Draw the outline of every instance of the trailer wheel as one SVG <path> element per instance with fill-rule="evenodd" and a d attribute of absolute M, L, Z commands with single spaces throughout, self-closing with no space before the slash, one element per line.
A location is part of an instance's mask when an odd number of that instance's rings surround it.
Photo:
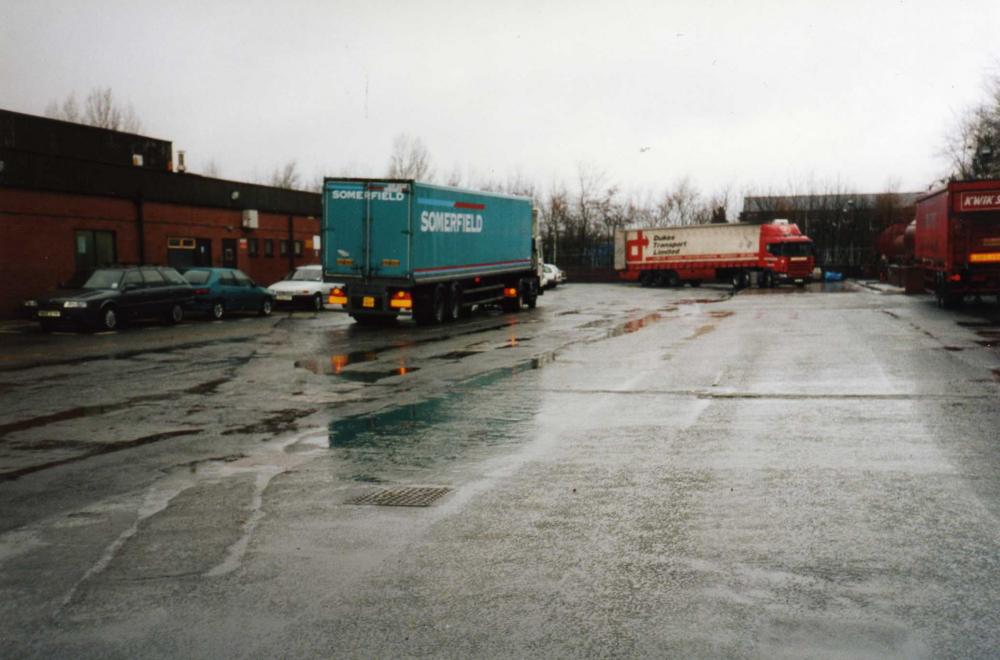
<path fill-rule="evenodd" d="M 442 323 L 445 319 L 446 314 L 447 294 L 444 284 L 439 284 L 434 287 L 432 302 L 432 323 L 437 324 Z"/>
<path fill-rule="evenodd" d="M 535 283 L 529 282 L 528 292 L 524 298 L 525 303 L 529 309 L 535 309 L 537 305 L 538 289 Z"/>
<path fill-rule="evenodd" d="M 651 278 L 651 282 L 652 286 L 657 287 L 661 287 L 665 285 L 665 279 L 663 271 L 656 271 Z"/>
<path fill-rule="evenodd" d="M 667 271 L 665 278 L 666 286 L 671 288 L 675 288 L 681 285 L 681 281 L 677 273 L 673 271 Z"/>
<path fill-rule="evenodd" d="M 445 310 L 444 320 L 449 322 L 457 320 L 460 316 L 462 299 L 462 291 L 460 285 L 456 282 L 451 284 L 448 292 L 447 303 Z"/>
<path fill-rule="evenodd" d="M 771 288 L 774 286 L 774 282 L 773 275 L 771 271 L 763 271 L 761 274 L 760 284 L 760 288 Z"/>
<path fill-rule="evenodd" d="M 745 272 L 741 270 L 737 270 L 733 272 L 731 279 L 732 286 L 734 290 L 739 290 L 746 287 L 746 283 L 747 281 Z"/>
<path fill-rule="evenodd" d="M 641 287 L 647 287 L 651 286 L 651 279 L 649 271 L 642 271 L 639 276 L 639 283 Z"/>
<path fill-rule="evenodd" d="M 935 294 L 937 306 L 942 309 L 949 309 L 954 308 L 961 299 L 961 297 L 956 295 L 950 291 L 947 283 L 941 278 L 940 278 L 935 289 Z"/>

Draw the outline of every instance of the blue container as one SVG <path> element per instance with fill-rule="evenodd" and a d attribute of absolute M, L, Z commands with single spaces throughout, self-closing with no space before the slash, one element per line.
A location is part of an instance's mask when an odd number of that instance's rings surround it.
<path fill-rule="evenodd" d="M 324 187 L 323 208 L 323 248 L 325 272 L 330 279 L 341 281 L 376 278 L 402 280 L 416 284 L 530 270 L 532 263 L 533 216 L 531 199 L 465 190 L 409 181 L 347 180 L 326 179 Z"/>

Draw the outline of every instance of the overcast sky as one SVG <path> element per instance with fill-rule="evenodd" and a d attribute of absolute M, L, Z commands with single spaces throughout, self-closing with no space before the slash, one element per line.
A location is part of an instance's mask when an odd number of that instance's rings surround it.
<path fill-rule="evenodd" d="M 192 172 L 214 159 L 225 178 L 254 179 L 293 159 L 308 182 L 321 175 L 384 176 L 394 135 L 405 133 L 424 140 L 440 179 L 457 169 L 467 176 L 504 178 L 518 172 L 542 185 L 573 181 L 581 163 L 628 189 L 659 190 L 686 175 L 705 193 L 725 184 L 784 190 L 792 183 L 838 181 L 859 191 L 878 191 L 894 180 L 905 190 L 921 190 L 947 169 L 939 154 L 945 135 L 963 109 L 982 98 L 985 78 L 1000 67 L 1000 1 L 959 2 L 713 2 L 705 0 L 646 2 L 357 1 L 341 2 L 0 0 L 0 107 L 42 115 L 47 102 L 104 85 L 135 107 L 147 134 L 173 141 L 175 151 L 185 149 Z"/>

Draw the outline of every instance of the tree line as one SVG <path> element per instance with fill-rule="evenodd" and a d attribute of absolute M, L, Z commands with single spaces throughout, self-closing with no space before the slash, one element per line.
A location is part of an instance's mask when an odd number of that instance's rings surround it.
<path fill-rule="evenodd" d="M 572 179 L 542 186 L 518 173 L 501 178 L 464 173 L 457 167 L 443 177 L 435 170 L 430 151 L 419 137 L 403 134 L 394 137 L 384 173 L 387 177 L 417 180 L 532 197 L 540 213 L 540 221 L 548 258 L 581 265 L 602 266 L 610 261 L 610 242 L 617 228 L 699 224 L 736 221 L 740 201 L 746 198 L 788 198 L 796 195 L 818 196 L 835 205 L 842 221 L 836 223 L 836 232 L 859 222 L 853 194 L 841 184 L 810 181 L 789 184 L 780 190 L 764 190 L 730 184 L 709 192 L 702 191 L 687 177 L 681 177 L 659 190 L 629 188 L 614 180 L 601 167 L 584 162 L 578 165 Z M 944 179 L 1000 178 L 1000 72 L 987 77 L 983 101 L 966 110 L 946 135 L 941 152 L 948 164 Z M 62 100 L 49 102 L 44 113 L 50 117 L 127 132 L 139 132 L 143 125 L 131 104 L 118 101 L 110 87 L 94 88 L 79 102 L 74 91 Z M 322 175 L 307 181 L 294 158 L 255 179 L 260 183 L 283 188 L 318 191 L 322 187 Z M 881 214 L 890 217 L 898 210 L 899 201 L 893 184 L 875 202 L 888 208 Z M 223 175 L 215 160 L 210 158 L 202 169 L 204 175 L 219 177 Z M 803 229 L 811 234 L 835 229 L 809 226 L 809 212 L 806 208 Z M 346 175 L 380 174 L 344 171 Z"/>

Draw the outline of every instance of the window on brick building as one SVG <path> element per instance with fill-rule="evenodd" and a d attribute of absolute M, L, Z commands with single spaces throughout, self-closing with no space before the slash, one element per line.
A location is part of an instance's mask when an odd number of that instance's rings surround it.
<path fill-rule="evenodd" d="M 264 245 L 264 256 L 269 257 L 274 257 L 274 248 L 273 239 L 264 239 L 263 243 Z"/>
<path fill-rule="evenodd" d="M 258 238 L 249 238 L 247 243 L 248 251 L 248 256 L 253 257 L 259 256 Z"/>
<path fill-rule="evenodd" d="M 294 255 L 297 257 L 301 257 L 303 253 L 303 242 L 300 240 L 294 240 L 293 245 Z"/>
<path fill-rule="evenodd" d="M 84 271 L 116 264 L 115 233 L 111 231 L 80 230 L 75 232 L 75 263 L 77 271 Z"/>
<path fill-rule="evenodd" d="M 279 245 L 279 256 L 284 257 L 288 255 L 289 245 L 289 240 L 280 240 Z"/>

